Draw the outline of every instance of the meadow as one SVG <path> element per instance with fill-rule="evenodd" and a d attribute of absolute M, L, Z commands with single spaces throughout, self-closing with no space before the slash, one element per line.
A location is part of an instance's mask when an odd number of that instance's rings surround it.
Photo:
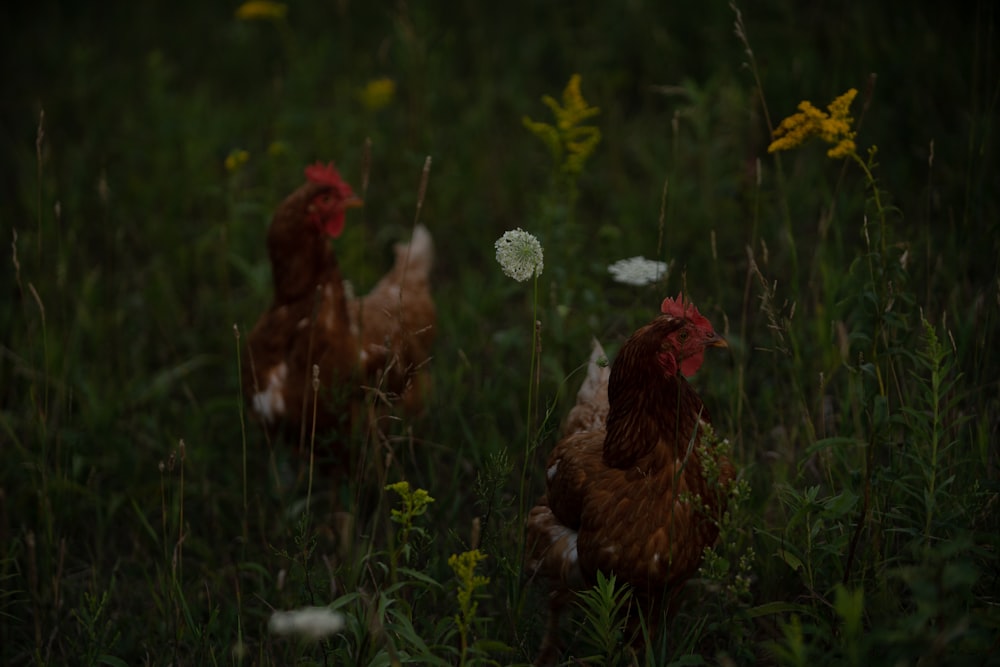
<path fill-rule="evenodd" d="M 1000 207 L 997 126 L 1000 85 L 996 9 L 991 2 L 914 5 L 899 14 L 871 3 L 725 3 L 387 2 L 169 3 L 44 3 L 9 7 L 0 34 L 6 79 L 0 109 L 0 237 L 0 645 L 0 663 L 14 665 L 263 665 L 528 664 L 534 659 L 545 618 L 545 594 L 521 573 L 520 534 L 525 510 L 543 490 L 544 462 L 574 397 L 594 336 L 613 354 L 632 331 L 655 315 L 663 298 L 683 290 L 728 340 L 693 377 L 742 479 L 715 546 L 663 635 L 634 656 L 612 609 L 628 604 L 629 591 L 604 584 L 587 594 L 564 631 L 567 664 L 1000 665 Z M 332 161 L 365 199 L 334 246 L 345 275 L 363 292 L 390 266 L 392 243 L 406 238 L 418 218 L 436 238 L 433 286 L 438 315 L 426 414 L 384 421 L 355 440 L 367 463 L 348 479 L 310 474 L 291 448 L 267 441 L 240 394 L 240 341 L 272 298 L 264 235 L 273 210 L 315 161 Z M 496 238 L 517 227 L 535 235 L 544 249 L 544 270 L 527 283 L 506 277 L 494 258 Z M 308 607 L 334 609 L 343 627 L 318 639 L 276 633 L 271 613 Z M 617 282 L 607 267 L 635 255 L 664 262 L 669 271 L 642 286 Z M 799 112 L 815 123 L 775 148 L 773 130 Z M 557 122 L 575 99 L 580 114 Z M 563 95 L 578 74 L 579 96 Z"/>

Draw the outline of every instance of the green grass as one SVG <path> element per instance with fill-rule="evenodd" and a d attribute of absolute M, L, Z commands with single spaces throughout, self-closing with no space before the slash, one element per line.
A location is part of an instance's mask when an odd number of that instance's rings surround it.
<path fill-rule="evenodd" d="M 540 640 L 545 599 L 518 571 L 518 514 L 542 491 L 542 464 L 575 391 L 594 335 L 612 352 L 656 311 L 663 297 L 683 289 L 731 342 L 729 354 L 711 354 L 694 380 L 747 485 L 723 525 L 724 538 L 647 657 L 654 664 L 997 664 L 1000 398 L 1000 242 L 996 122 L 1000 89 L 994 7 L 988 2 L 904 12 L 774 1 L 741 7 L 744 39 L 734 33 L 735 13 L 723 2 L 688 9 L 656 3 L 293 3 L 282 23 L 237 21 L 234 5 L 117 3 L 88 10 L 57 2 L 11 9 L 0 33 L 7 74 L 0 112 L 2 261 L 0 335 L 0 657 L 5 664 L 451 664 L 531 662 Z M 308 472 L 286 447 L 271 447 L 241 409 L 235 324 L 244 334 L 270 300 L 264 236 L 271 212 L 313 160 L 333 160 L 358 191 L 370 138 L 370 183 L 335 250 L 358 290 L 374 285 L 412 225 L 425 157 L 434 158 L 420 218 L 435 236 L 438 324 L 427 416 L 386 424 L 375 437 L 357 437 L 372 464 L 346 481 Z M 569 192 L 545 148 L 521 119 L 552 120 L 541 96 L 558 96 L 576 72 L 602 138 Z M 861 167 L 851 160 L 830 160 L 819 143 L 768 155 L 769 130 L 807 98 L 820 107 L 853 86 Z M 493 258 L 493 240 L 518 226 L 540 237 L 546 266 L 537 283 L 541 350 L 534 419 L 525 395 L 532 361 L 533 288 L 505 278 Z M 629 599 L 605 581 L 563 631 L 577 655 L 630 656 L 606 607 Z M 268 633 L 271 610 L 330 605 L 346 614 L 345 631 L 315 644 Z M 635 254 L 670 262 L 667 282 L 639 288 L 612 283 L 607 265 Z M 425 513 L 400 524 L 401 499 L 382 486 L 403 480 L 434 498 Z M 366 109 L 359 91 L 380 76 L 395 80 L 396 94 L 384 109 Z M 478 548 L 486 558 L 458 573 L 448 558 Z M 235 149 L 249 152 L 247 164 L 228 172 L 224 161 Z"/>

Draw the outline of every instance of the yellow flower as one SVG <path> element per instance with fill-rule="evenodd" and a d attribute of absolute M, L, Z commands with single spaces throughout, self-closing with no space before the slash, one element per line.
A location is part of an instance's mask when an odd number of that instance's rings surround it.
<path fill-rule="evenodd" d="M 287 7 L 284 3 L 274 2 L 267 0 L 250 0 L 240 6 L 235 13 L 236 18 L 243 20 L 283 20 L 287 14 Z"/>
<path fill-rule="evenodd" d="M 409 528 L 414 517 L 424 514 L 427 510 L 429 504 L 436 501 L 426 490 L 420 488 L 412 489 L 406 480 L 383 487 L 387 490 L 393 491 L 401 497 L 402 503 L 402 509 L 391 509 L 391 519 Z"/>
<path fill-rule="evenodd" d="M 360 91 L 359 98 L 363 106 L 370 111 L 377 111 L 385 107 L 391 102 L 394 96 L 396 88 L 395 81 L 387 77 L 382 77 L 371 81 Z"/>
<path fill-rule="evenodd" d="M 470 591 L 488 583 L 490 578 L 484 576 L 474 575 L 477 565 L 488 557 L 479 550 L 475 549 L 458 554 L 453 554 L 448 558 L 448 563 L 455 573 L 456 577 L 462 585 L 463 590 Z"/>
<path fill-rule="evenodd" d="M 488 557 L 480 551 L 476 549 L 458 554 L 451 555 L 448 560 L 448 564 L 454 572 L 459 585 L 457 595 L 461 614 L 457 619 L 461 625 L 467 626 L 475 616 L 478 605 L 473 598 L 476 590 L 489 584 L 489 577 L 474 574 L 479 563 Z"/>
<path fill-rule="evenodd" d="M 237 171 L 242 168 L 243 165 L 247 163 L 249 159 L 249 155 L 248 151 L 241 149 L 237 149 L 230 152 L 230 153 L 225 160 L 225 167 L 228 172 L 232 173 Z"/>
<path fill-rule="evenodd" d="M 835 159 L 839 158 L 846 157 L 855 152 L 856 148 L 855 141 L 846 138 L 839 141 L 837 145 L 827 151 L 827 155 L 831 158 Z"/>
<path fill-rule="evenodd" d="M 267 150 L 268 154 L 272 157 L 278 157 L 289 153 L 288 146 L 284 141 L 276 140 L 270 143 Z"/>
<path fill-rule="evenodd" d="M 580 122 L 599 113 L 599 109 L 595 107 L 589 107 L 583 98 L 580 88 L 581 78 L 580 74 L 573 74 L 571 78 L 563 92 L 561 107 L 551 96 L 543 96 L 542 100 L 553 112 L 556 117 L 560 131 L 567 132 Z"/>
<path fill-rule="evenodd" d="M 798 105 L 799 112 L 784 119 L 774 132 L 774 139 L 768 148 L 768 152 L 787 150 L 798 146 L 808 139 L 815 136 L 834 146 L 827 151 L 827 155 L 832 158 L 839 158 L 851 155 L 857 149 L 854 140 L 856 133 L 852 130 L 853 119 L 850 115 L 850 106 L 857 94 L 857 90 L 852 88 L 829 104 L 826 112 L 819 110 L 808 101 L 803 101 Z"/>
<path fill-rule="evenodd" d="M 522 119 L 525 127 L 544 142 L 562 171 L 571 176 L 577 175 L 582 171 L 585 160 L 593 153 L 602 136 L 597 126 L 580 125 L 581 122 L 600 113 L 599 108 L 589 106 L 583 97 L 580 88 L 580 74 L 573 74 L 563 93 L 562 104 L 546 94 L 541 100 L 553 111 L 556 122 L 555 126 L 542 122 L 534 121 L 526 116 Z"/>

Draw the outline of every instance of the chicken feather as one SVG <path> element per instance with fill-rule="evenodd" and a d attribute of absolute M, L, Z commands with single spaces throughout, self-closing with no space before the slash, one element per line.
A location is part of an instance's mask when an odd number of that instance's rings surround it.
<path fill-rule="evenodd" d="M 704 549 L 714 543 L 719 530 L 712 517 L 720 516 L 735 469 L 724 457 L 718 461 L 718 479 L 707 478 L 700 459 L 706 452 L 698 446 L 710 421 L 701 399 L 683 376 L 696 371 L 706 346 L 726 346 L 707 321 L 681 298 L 664 301 L 663 314 L 635 332 L 623 346 L 609 372 L 597 362 L 604 355 L 596 341 L 588 366 L 588 374 L 566 422 L 564 436 L 551 453 L 546 468 L 546 494 L 528 514 L 526 568 L 531 575 L 547 581 L 551 589 L 549 623 L 536 664 L 548 664 L 558 655 L 558 621 L 561 610 L 572 600 L 573 592 L 594 585 L 597 572 L 616 575 L 618 581 L 630 585 L 649 623 L 655 626 L 658 615 L 699 567 Z"/>
<path fill-rule="evenodd" d="M 332 432 L 340 463 L 346 463 L 345 441 L 368 391 L 375 390 L 390 403 L 400 400 L 406 410 L 419 411 L 427 383 L 423 378 L 434 336 L 435 310 L 428 283 L 434 255 L 431 235 L 423 225 L 416 225 L 409 243 L 396 245 L 394 267 L 364 296 L 356 299 L 342 277 L 337 258 L 327 238 L 340 234 L 346 209 L 361 204 L 332 166 L 315 165 L 307 169 L 307 180 L 277 207 L 267 234 L 267 245 L 272 271 L 274 299 L 248 335 L 245 355 L 244 392 L 254 414 L 269 429 L 283 429 L 302 446 L 307 427 L 315 423 L 318 430 Z M 318 394 L 314 394 L 314 379 L 318 381 Z"/>

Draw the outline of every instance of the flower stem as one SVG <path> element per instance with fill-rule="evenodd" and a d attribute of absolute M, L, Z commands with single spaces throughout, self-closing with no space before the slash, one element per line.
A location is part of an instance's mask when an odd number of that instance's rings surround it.
<path fill-rule="evenodd" d="M 525 446 L 520 482 L 518 519 L 517 523 L 519 527 L 518 572 L 523 565 L 525 533 L 525 507 L 526 489 L 529 466 L 534 459 L 532 441 L 535 425 L 533 405 L 536 400 L 535 393 L 539 378 L 538 368 L 540 363 L 539 354 L 540 324 L 538 320 L 538 273 L 536 272 L 533 279 L 532 312 L 532 334 L 531 357 L 527 398 Z"/>

